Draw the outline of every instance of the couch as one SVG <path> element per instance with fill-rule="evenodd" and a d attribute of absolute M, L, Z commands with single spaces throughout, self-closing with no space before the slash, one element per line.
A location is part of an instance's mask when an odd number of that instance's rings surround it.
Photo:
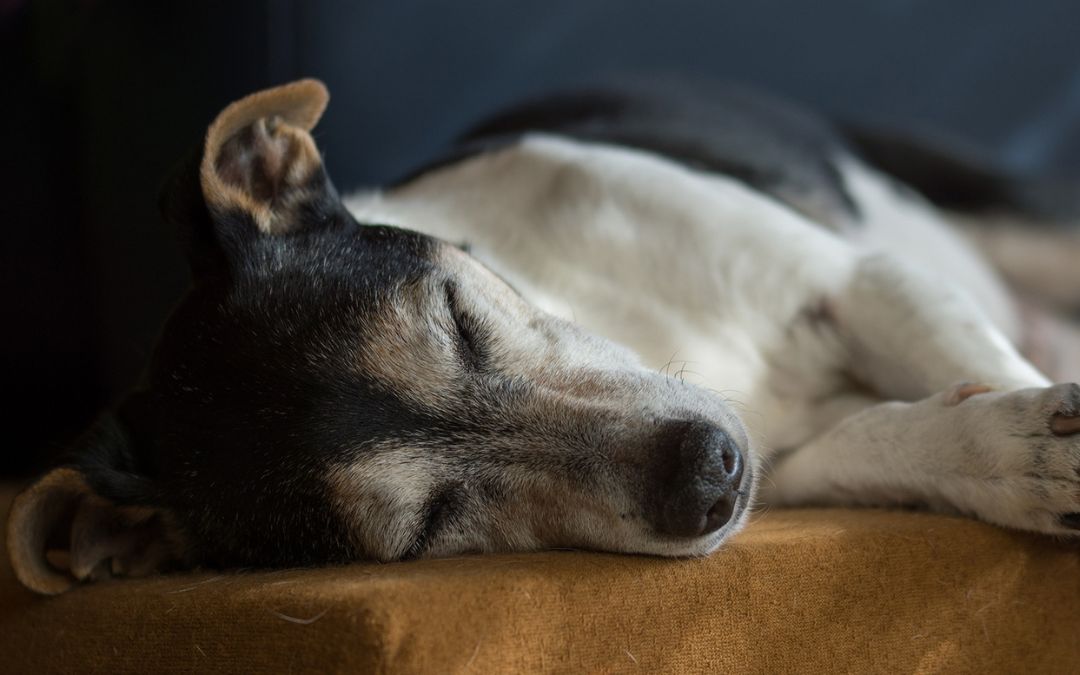
<path fill-rule="evenodd" d="M 0 571 L 0 671 L 11 673 L 96 672 L 171 672 L 542 673 L 701 672 L 1080 673 L 1080 546 L 992 527 L 963 518 L 888 510 L 800 509 L 763 512 L 725 548 L 704 559 L 676 560 L 567 551 L 271 571 L 206 571 L 90 584 L 56 597 L 37 597 L 16 584 L 6 558 Z"/>

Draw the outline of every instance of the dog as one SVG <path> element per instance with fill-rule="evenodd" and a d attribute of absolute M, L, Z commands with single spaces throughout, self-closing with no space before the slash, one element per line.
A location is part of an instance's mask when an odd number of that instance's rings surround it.
<path fill-rule="evenodd" d="M 830 123 L 786 102 L 731 85 L 656 83 L 566 93 L 525 104 L 477 125 L 447 154 L 387 188 L 338 196 L 311 134 L 329 99 L 321 82 L 304 80 L 257 93 L 226 107 L 162 193 L 162 213 L 181 233 L 194 282 L 167 321 L 140 384 L 114 409 L 103 414 L 65 459 L 16 498 L 8 522 L 8 549 L 18 578 L 33 591 L 54 595 L 84 581 L 195 566 L 272 567 L 415 559 L 465 553 L 567 548 L 668 556 L 706 556 L 744 526 L 752 505 L 913 505 L 1059 538 L 1080 536 L 1080 390 L 1076 365 L 1080 342 L 1066 310 L 1080 302 L 1080 237 L 1063 225 L 1079 213 L 1071 188 L 1014 180 L 929 146 Z"/>

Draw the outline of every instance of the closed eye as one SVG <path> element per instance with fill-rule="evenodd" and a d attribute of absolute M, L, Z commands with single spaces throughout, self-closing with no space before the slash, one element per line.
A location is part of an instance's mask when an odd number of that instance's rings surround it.
<path fill-rule="evenodd" d="M 445 286 L 446 301 L 454 324 L 456 345 L 463 365 L 468 369 L 478 371 L 483 370 L 487 360 L 487 352 L 480 337 L 483 328 L 473 315 L 463 310 L 460 305 L 457 293 L 457 288 L 451 282 L 447 282 Z"/>

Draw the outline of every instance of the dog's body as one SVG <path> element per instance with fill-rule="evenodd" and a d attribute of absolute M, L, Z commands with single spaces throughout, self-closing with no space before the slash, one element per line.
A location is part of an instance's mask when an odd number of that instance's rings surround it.
<path fill-rule="evenodd" d="M 196 288 L 168 325 L 146 383 L 86 444 L 81 456 L 25 493 L 11 523 L 28 532 L 12 550 L 23 582 L 49 593 L 101 572 L 103 561 L 128 570 L 152 569 L 167 560 L 228 565 L 289 564 L 565 546 L 672 555 L 706 554 L 740 528 L 762 471 L 761 498 L 777 504 L 914 504 L 969 514 L 1005 526 L 1064 536 L 1080 534 L 1080 387 L 1056 385 L 1013 346 L 1038 343 L 1055 379 L 1075 379 L 1067 353 L 1074 329 L 1054 319 L 1052 341 L 1034 332 L 1016 297 L 964 232 L 972 232 L 1006 273 L 1052 301 L 1076 301 L 1056 276 L 1034 274 L 996 245 L 1015 230 L 979 228 L 978 207 L 994 206 L 1019 218 L 1038 211 L 1016 190 L 989 190 L 973 203 L 955 189 L 933 192 L 951 177 L 994 183 L 941 161 L 926 183 L 875 138 L 842 133 L 794 108 L 736 89 L 651 88 L 648 94 L 631 88 L 560 97 L 518 108 L 475 129 L 455 153 L 391 188 L 337 200 L 306 134 L 320 93 L 302 83 L 235 104 L 212 126 L 198 171 L 200 196 L 173 198 L 173 219 L 190 229 Z M 115 511 L 99 540 L 123 529 L 169 545 L 101 545 L 61 573 L 41 561 L 49 532 L 72 529 L 71 555 L 78 554 L 87 493 Z M 939 208 L 882 171 L 888 168 L 948 208 Z M 408 227 L 438 240 L 358 223 Z M 1064 230 L 1051 235 L 1058 245 L 1074 235 Z"/>
<path fill-rule="evenodd" d="M 738 405 L 764 459 L 808 446 L 854 414 L 889 400 L 915 401 L 970 379 L 996 389 L 1046 385 L 1047 380 L 999 339 L 1021 344 L 1027 338 L 1018 300 L 962 231 L 972 220 L 941 210 L 861 158 L 837 131 L 789 106 L 738 88 L 697 89 L 691 98 L 683 87 L 650 86 L 645 93 L 632 89 L 551 98 L 490 121 L 466 137 L 464 151 L 392 190 L 356 195 L 346 203 L 359 220 L 410 227 L 449 241 L 466 242 L 471 253 L 539 307 L 635 350 L 651 368 L 671 368 Z M 990 510 L 947 493 L 967 490 L 973 465 L 954 476 L 959 457 L 942 457 L 976 440 L 937 435 L 944 429 L 912 433 L 912 414 L 882 412 L 865 416 L 874 429 L 843 429 L 845 447 L 815 463 L 843 465 L 782 471 L 769 497 L 788 503 L 926 503 L 978 514 Z M 1017 423 L 986 411 L 976 424 L 1006 436 Z M 1061 507 L 1075 506 L 1075 467 L 1057 478 L 1074 481 L 1063 489 Z M 855 484 L 836 484 L 855 467 L 849 454 L 866 454 Z M 886 436 L 887 449 L 866 448 L 872 436 Z M 1006 523 L 1019 527 L 1045 516 L 1029 514 Z M 931 428 L 937 410 L 913 413 Z M 974 498 L 998 501 L 1014 497 L 998 493 Z M 1023 456 L 1021 447 L 1001 448 L 1004 455 Z M 914 467 L 911 452 L 927 453 Z M 845 295 L 860 293 L 845 309 Z"/>

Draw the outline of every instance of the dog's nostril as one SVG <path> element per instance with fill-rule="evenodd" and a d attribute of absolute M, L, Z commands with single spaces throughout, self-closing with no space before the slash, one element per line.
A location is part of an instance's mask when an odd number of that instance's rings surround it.
<path fill-rule="evenodd" d="M 740 480 L 742 472 L 742 455 L 732 442 L 728 441 L 723 447 L 721 451 L 721 460 L 724 472 L 729 477 L 735 482 Z"/>
<path fill-rule="evenodd" d="M 683 537 L 698 537 L 713 533 L 728 523 L 735 516 L 744 470 L 744 457 L 735 442 L 722 428 L 704 421 L 671 423 L 657 446 L 660 464 L 658 472 L 656 524 L 659 532 L 668 535 Z"/>
<path fill-rule="evenodd" d="M 726 524 L 730 520 L 734 513 L 735 507 L 735 494 L 725 494 L 710 508 L 705 517 L 701 533 L 701 535 L 710 534 L 718 530 Z"/>

